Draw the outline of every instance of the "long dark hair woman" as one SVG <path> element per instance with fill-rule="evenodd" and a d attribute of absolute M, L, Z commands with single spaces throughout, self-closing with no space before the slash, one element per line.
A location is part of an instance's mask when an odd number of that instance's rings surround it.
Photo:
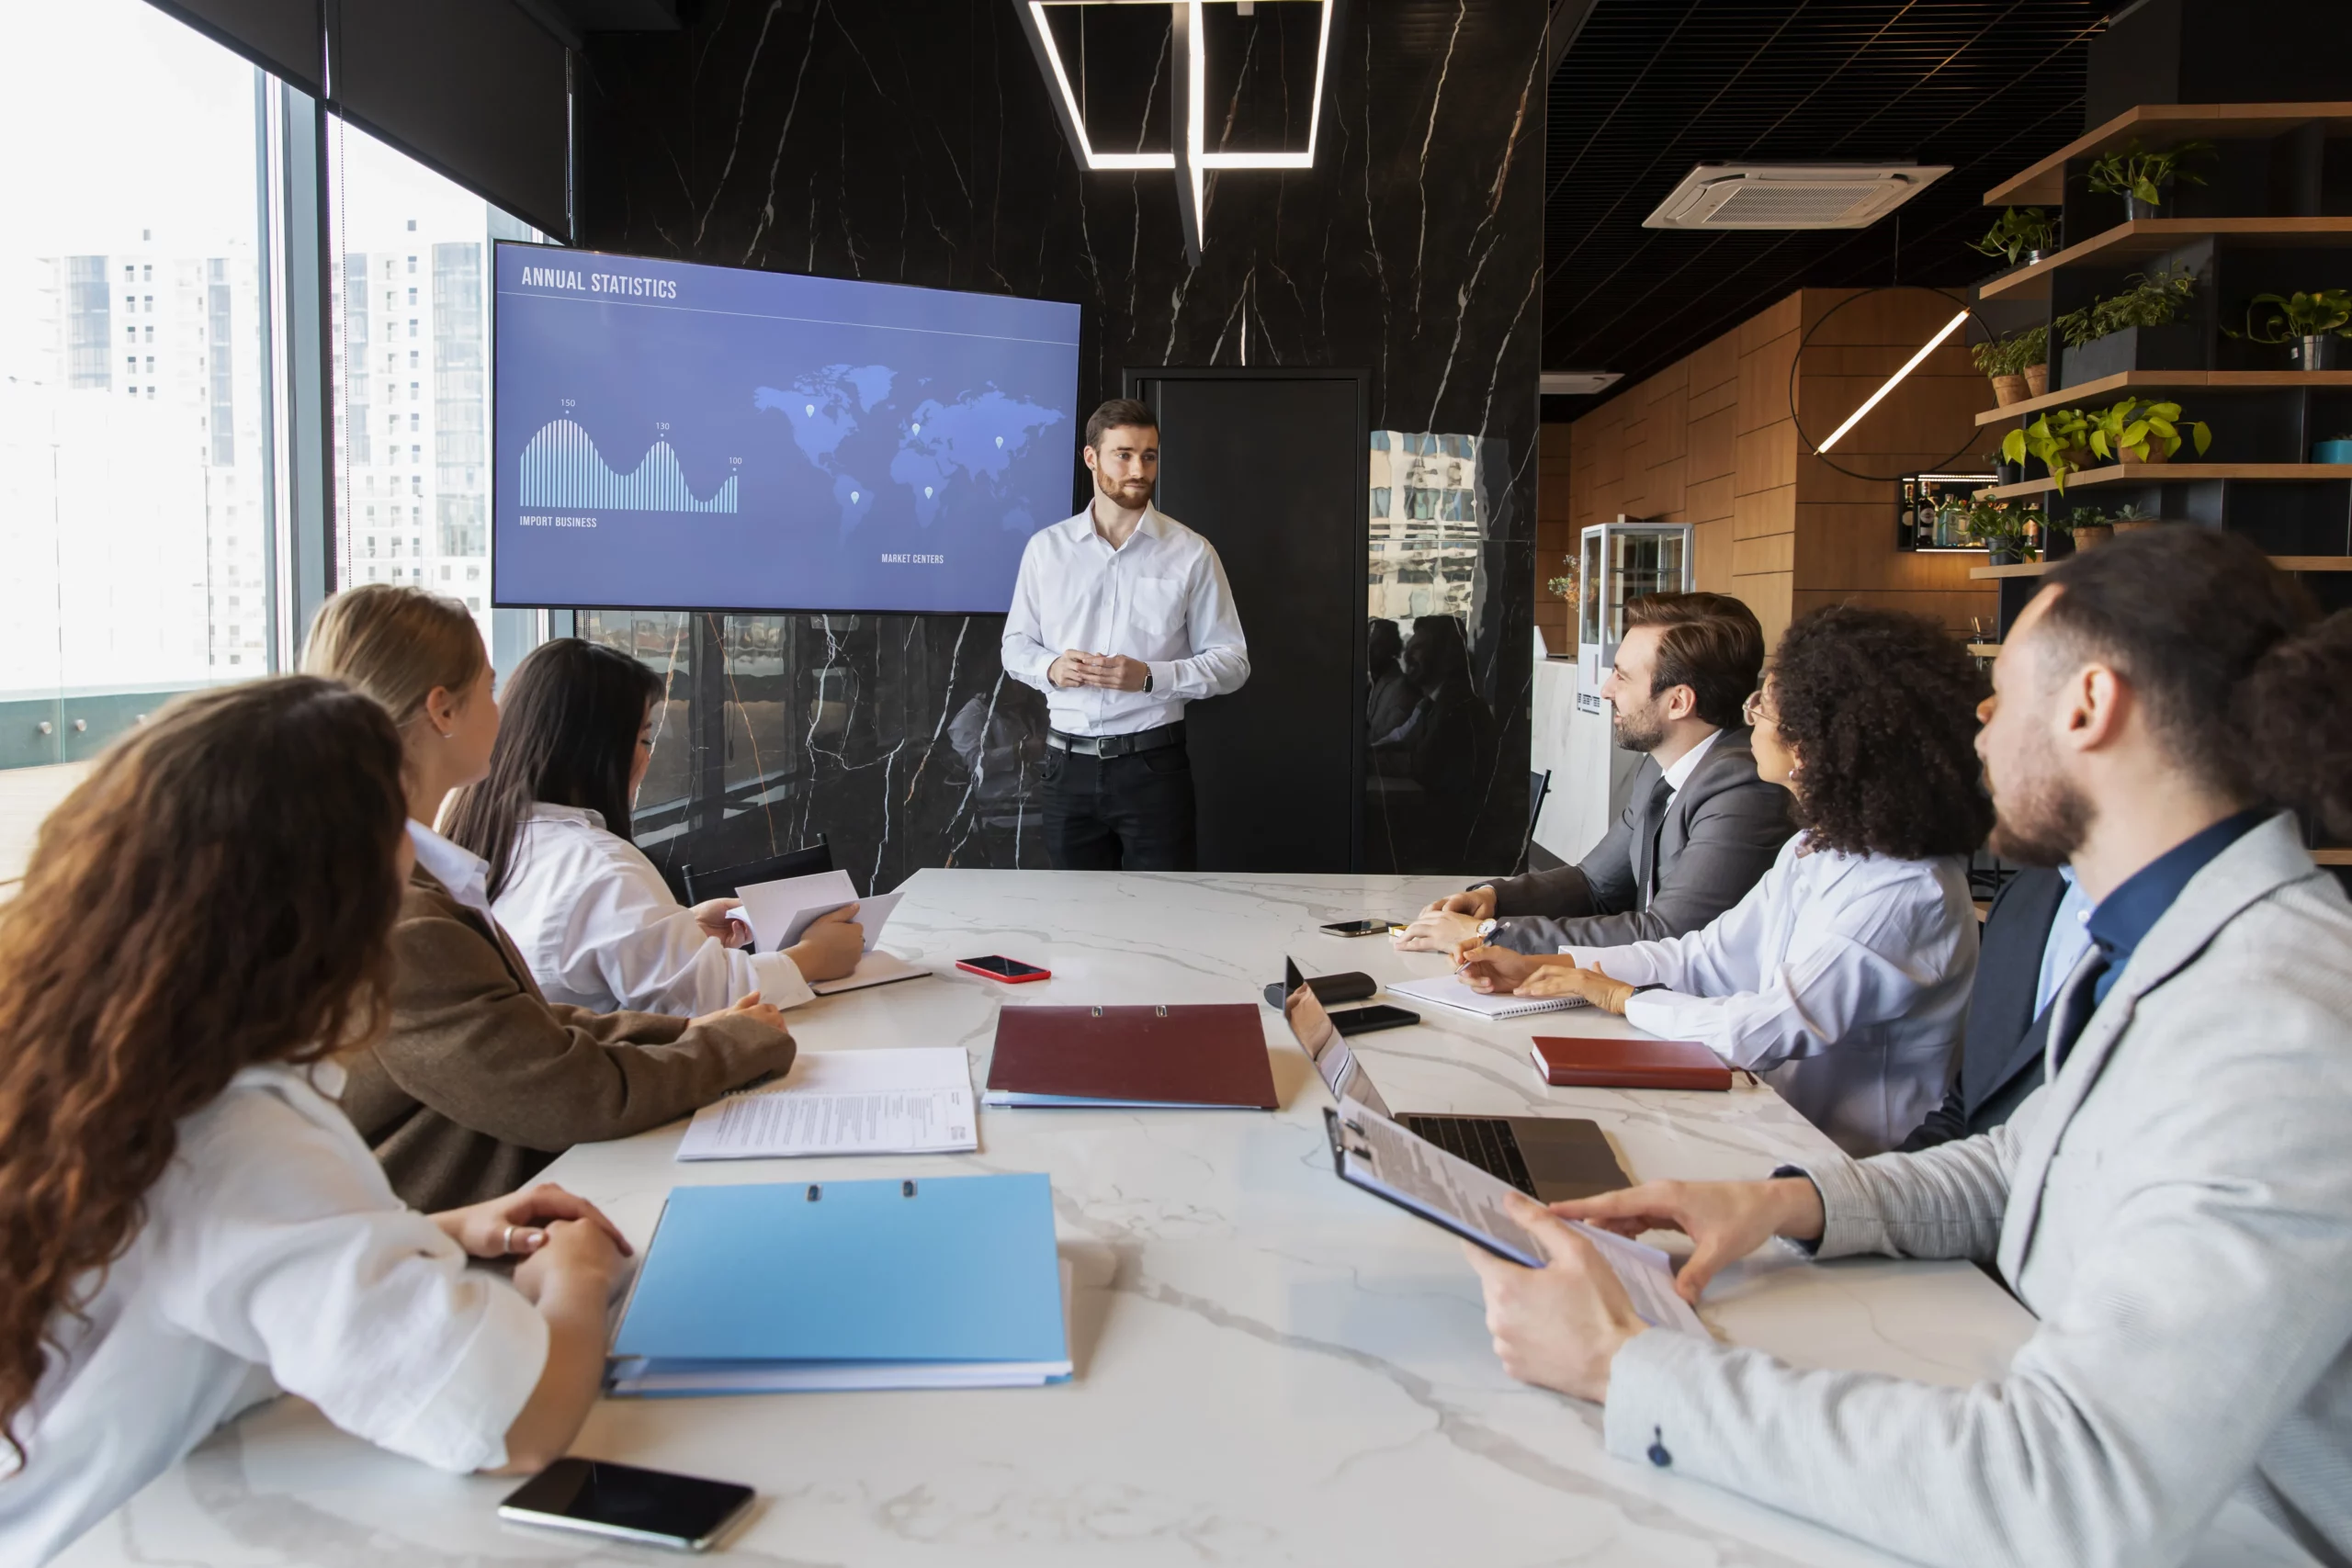
<path fill-rule="evenodd" d="M 1962 645 L 1932 621 L 1897 612 L 1842 604 L 1813 611 L 1791 625 L 1747 711 L 1759 777 L 1790 789 L 1801 829 L 1743 901 L 1702 929 L 1679 938 L 1533 957 L 1469 943 L 1464 977 L 1481 990 L 1580 997 L 1663 1037 L 1702 1040 L 1731 1064 L 1756 1071 L 1848 1152 L 1865 1156 L 1895 1146 L 1939 1100 L 1965 1016 L 1976 958 L 1976 926 L 1964 865 L 1993 821 L 1973 747 L 1984 679 Z"/>
<path fill-rule="evenodd" d="M 728 917 L 730 897 L 681 907 L 650 861 L 633 842 L 630 818 L 650 757 L 662 680 L 635 658 L 585 640 L 566 637 L 544 644 L 524 659 L 507 685 L 501 728 L 484 779 L 458 792 L 448 814 L 447 837 L 486 862 L 490 904 L 550 1000 L 602 1011 L 629 1009 L 689 1016 L 718 1010 L 749 991 L 782 1009 L 810 999 L 809 983 L 836 978 L 854 970 L 865 945 L 854 906 L 819 919 L 791 948 L 756 954 L 742 951 L 750 932 Z"/>
<path fill-rule="evenodd" d="M 115 747 L 45 822 L 18 897 L 0 910 L 0 1560 L 45 1562 L 253 1399 L 259 1370 L 355 1434 L 448 1470 L 540 1467 L 562 1452 L 584 1418 L 601 1378 L 605 1302 L 621 1263 L 619 1236 L 592 1207 L 550 1187 L 429 1217 L 404 1208 L 334 1102 L 338 1055 L 379 1035 L 390 1011 L 391 931 L 409 863 L 401 739 L 380 706 L 337 683 L 294 676 L 205 693 L 175 703 Z M 469 1257 L 526 1256 L 512 1285 L 466 1267 Z"/>

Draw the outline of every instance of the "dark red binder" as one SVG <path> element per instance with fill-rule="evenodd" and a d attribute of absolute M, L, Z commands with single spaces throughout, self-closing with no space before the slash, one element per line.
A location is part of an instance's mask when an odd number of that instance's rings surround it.
<path fill-rule="evenodd" d="M 1733 1084 L 1733 1071 L 1713 1051 L 1702 1043 L 1645 1039 L 1535 1036 L 1532 1055 L 1540 1076 L 1550 1085 L 1728 1091 Z"/>
<path fill-rule="evenodd" d="M 1000 1010 L 985 1102 L 993 1105 L 1105 1104 L 1177 1107 L 1276 1109 L 1277 1101 L 1260 1009 L 1252 1003 L 1151 1006 L 1003 1006 Z"/>

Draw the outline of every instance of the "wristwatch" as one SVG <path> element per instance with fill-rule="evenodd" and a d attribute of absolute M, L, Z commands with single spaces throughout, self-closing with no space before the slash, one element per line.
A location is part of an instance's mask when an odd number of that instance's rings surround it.
<path fill-rule="evenodd" d="M 1142 689 L 1147 694 L 1153 691 L 1153 677 L 1148 670 Z"/>
<path fill-rule="evenodd" d="M 1482 942 L 1488 941 L 1498 927 L 1500 921 L 1493 917 L 1480 920 L 1476 929 L 1476 933 Z"/>

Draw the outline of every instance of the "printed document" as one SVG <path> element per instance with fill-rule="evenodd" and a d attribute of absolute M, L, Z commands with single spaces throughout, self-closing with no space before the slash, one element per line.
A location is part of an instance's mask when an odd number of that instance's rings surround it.
<path fill-rule="evenodd" d="M 680 1161 L 860 1154 L 965 1152 L 977 1149 L 976 1117 L 967 1055 L 959 1047 L 801 1052 L 785 1079 L 734 1093 L 697 1111 L 675 1156 Z"/>
<path fill-rule="evenodd" d="M 902 894 L 894 892 L 859 900 L 846 872 L 835 871 L 746 886 L 738 890 L 740 908 L 729 912 L 748 923 L 763 952 L 779 952 L 793 945 L 817 919 L 854 903 L 860 907 L 856 919 L 864 930 L 864 951 L 871 952 Z"/>
<path fill-rule="evenodd" d="M 1528 1267 L 1541 1267 L 1544 1257 L 1535 1238 L 1510 1214 L 1506 1198 L 1517 1190 L 1356 1101 L 1345 1100 L 1329 1117 L 1340 1176 L 1495 1253 Z M 1568 1222 L 1600 1251 L 1625 1288 L 1636 1314 L 1651 1325 L 1708 1337 L 1706 1329 L 1688 1303 L 1675 1292 L 1670 1258 L 1663 1251 L 1577 1222 Z"/>

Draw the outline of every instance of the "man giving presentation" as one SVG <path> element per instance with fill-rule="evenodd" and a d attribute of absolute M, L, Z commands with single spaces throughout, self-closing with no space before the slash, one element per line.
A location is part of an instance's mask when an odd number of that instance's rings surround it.
<path fill-rule="evenodd" d="M 1159 458 L 1155 415 L 1140 401 L 1122 399 L 1102 403 L 1088 422 L 1083 457 L 1095 484 L 1091 507 L 1033 536 L 1025 548 L 1002 638 L 1004 670 L 1046 694 L 1050 726 L 1045 768 L 1045 828 L 1048 857 L 1057 869 L 1190 871 L 1195 864 L 1195 806 L 1182 717 L 1187 702 L 1237 691 L 1250 675 L 1246 641 L 1218 556 L 1209 542 L 1151 506 Z"/>

